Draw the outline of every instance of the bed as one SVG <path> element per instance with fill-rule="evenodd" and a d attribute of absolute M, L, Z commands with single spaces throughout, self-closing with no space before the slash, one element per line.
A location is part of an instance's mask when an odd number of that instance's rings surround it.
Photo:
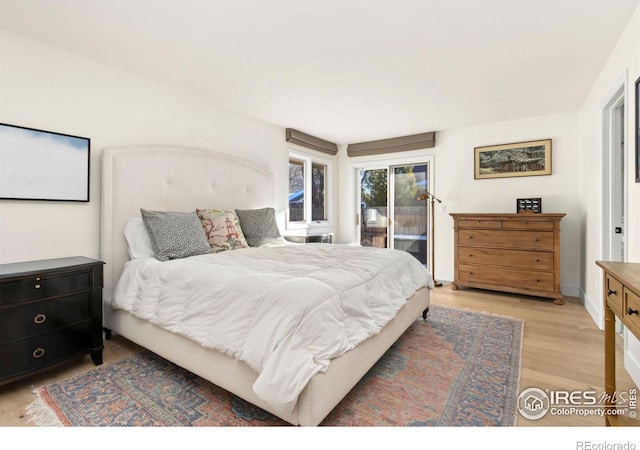
<path fill-rule="evenodd" d="M 240 359 L 232 352 L 205 345 L 189 333 L 182 333 L 129 311 L 117 302 L 125 276 L 140 260 L 131 261 L 130 250 L 124 232 L 134 218 L 140 218 L 141 207 L 151 211 L 193 211 L 204 206 L 232 210 L 252 210 L 272 207 L 274 179 L 270 173 L 252 164 L 221 152 L 180 146 L 133 146 L 106 148 L 102 153 L 101 258 L 106 264 L 104 268 L 104 325 L 106 329 L 138 344 L 294 425 L 317 426 L 409 326 L 428 310 L 432 285 L 429 274 L 413 275 L 426 280 L 421 287 L 409 290 L 406 298 L 395 308 L 394 317 L 382 324 L 379 330 L 331 359 L 321 370 L 314 370 L 286 407 L 256 391 L 264 376 L 249 359 Z M 252 255 L 252 261 L 276 258 L 295 259 L 294 252 L 319 252 L 351 255 L 365 250 L 342 244 L 287 244 L 267 246 L 264 251 L 252 248 L 186 258 L 185 263 L 170 261 L 186 273 L 193 273 L 196 262 L 223 257 L 227 258 L 222 266 L 250 267 L 243 263 L 231 262 L 231 256 Z M 330 271 L 315 270 L 303 273 L 305 280 L 312 273 L 327 285 Z M 300 283 L 300 278 L 294 280 L 291 268 L 284 268 L 286 275 L 269 273 L 262 278 L 283 277 Z M 167 270 L 172 265 L 156 262 L 152 266 Z M 268 267 L 279 266 L 280 262 L 270 263 Z M 300 256 L 309 259 L 313 254 Z M 350 275 L 351 269 L 342 272 Z M 183 270 L 184 264 L 192 264 Z M 317 327 L 320 322 L 312 321 Z"/>

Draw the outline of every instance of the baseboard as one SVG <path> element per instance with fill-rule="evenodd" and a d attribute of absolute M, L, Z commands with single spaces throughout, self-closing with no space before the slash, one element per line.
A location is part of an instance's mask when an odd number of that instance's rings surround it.
<path fill-rule="evenodd" d="M 604 330 L 604 323 L 603 312 L 601 306 L 600 301 L 594 302 L 581 288 L 579 291 L 579 297 L 585 308 L 591 317 L 594 322 L 600 330 Z"/>
<path fill-rule="evenodd" d="M 580 287 L 575 285 L 571 285 L 561 284 L 560 288 L 563 296 L 568 296 L 581 298 L 580 297 L 581 290 Z"/>
<path fill-rule="evenodd" d="M 436 275 L 435 279 L 440 282 L 447 284 L 448 284 L 454 279 L 453 272 L 440 272 L 440 271 L 436 273 Z"/>

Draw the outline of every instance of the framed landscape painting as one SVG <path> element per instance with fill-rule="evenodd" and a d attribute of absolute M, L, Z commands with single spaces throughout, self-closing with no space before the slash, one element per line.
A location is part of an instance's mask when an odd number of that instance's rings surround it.
<path fill-rule="evenodd" d="M 489 146 L 475 147 L 475 161 L 474 178 L 477 179 L 526 176 L 551 175 L 551 153 L 552 143 L 551 139 L 541 140 Z"/>

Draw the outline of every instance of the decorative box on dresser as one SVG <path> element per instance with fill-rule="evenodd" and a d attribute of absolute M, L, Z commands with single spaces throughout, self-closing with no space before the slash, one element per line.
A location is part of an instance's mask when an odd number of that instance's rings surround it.
<path fill-rule="evenodd" d="M 604 379 L 607 408 L 615 409 L 616 376 L 615 374 L 616 364 L 615 352 L 616 316 L 636 339 L 640 339 L 640 263 L 633 263 L 602 261 L 596 261 L 597 265 L 603 269 L 604 280 L 603 284 L 604 328 Z M 629 404 L 625 403 L 619 406 L 627 407 L 627 414 L 615 415 L 605 415 L 605 426 L 612 426 L 618 425 L 627 426 L 640 426 L 640 420 L 637 416 L 637 412 L 640 407 L 636 390 L 634 398 L 629 397 Z"/>
<path fill-rule="evenodd" d="M 454 221 L 454 278 L 451 288 L 468 287 L 477 288 L 550 298 L 557 304 L 564 304 L 560 288 L 560 221 L 566 214 L 532 213 L 504 214 L 497 213 L 450 213 Z"/>
<path fill-rule="evenodd" d="M 85 257 L 62 258 L 6 264 L 0 264 L 0 385 L 73 357 L 89 353 L 95 365 L 102 365 L 102 308 L 103 262 Z"/>

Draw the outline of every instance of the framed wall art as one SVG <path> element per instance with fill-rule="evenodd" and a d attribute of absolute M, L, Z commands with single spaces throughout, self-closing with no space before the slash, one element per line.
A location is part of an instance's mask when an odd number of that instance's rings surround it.
<path fill-rule="evenodd" d="M 540 140 L 489 146 L 475 147 L 474 179 L 512 177 L 546 175 L 551 175 L 551 161 L 552 139 Z"/>
<path fill-rule="evenodd" d="M 43 200 L 89 202 L 90 139 L 82 137 L 8 124 L 0 123 L 0 199 L 23 200 Z"/>

